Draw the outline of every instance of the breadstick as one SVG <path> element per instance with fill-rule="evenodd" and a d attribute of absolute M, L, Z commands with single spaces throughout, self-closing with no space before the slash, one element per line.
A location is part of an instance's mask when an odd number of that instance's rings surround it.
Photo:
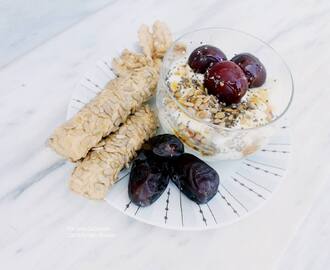
<path fill-rule="evenodd" d="M 165 54 L 167 50 L 172 44 L 172 37 L 170 31 L 165 23 L 156 20 L 152 27 L 152 31 L 145 25 L 141 26 L 138 32 L 139 43 L 145 55 L 150 58 L 155 59 L 161 59 Z"/>
<path fill-rule="evenodd" d="M 89 150 L 96 145 L 104 137 L 117 130 L 120 124 L 124 122 L 131 113 L 132 113 L 153 95 L 157 83 L 158 75 L 157 71 L 152 67 L 146 66 L 137 71 L 132 72 L 129 76 L 121 76 L 111 81 L 103 91 L 90 102 L 83 107 L 73 118 L 56 129 L 49 139 L 49 145 L 59 154 L 72 161 L 76 161 L 86 156 Z"/>
<path fill-rule="evenodd" d="M 112 64 L 113 70 L 118 77 L 110 82 L 105 89 L 86 105 L 71 119 L 56 129 L 49 139 L 49 146 L 53 148 L 57 153 L 72 161 L 76 161 L 86 156 L 89 150 L 97 144 L 102 138 L 107 136 L 118 129 L 119 125 L 125 122 L 128 116 L 138 108 L 153 95 L 157 84 L 161 59 L 173 41 L 170 32 L 165 24 L 157 21 L 153 25 L 151 32 L 147 26 L 142 25 L 138 33 L 140 45 L 145 54 L 138 54 L 125 50 L 119 58 L 113 60 Z"/>
<path fill-rule="evenodd" d="M 142 106 L 136 113 L 130 116 L 127 120 L 117 131 L 101 141 L 97 147 L 91 150 L 83 160 L 77 163 L 70 180 L 70 188 L 75 192 L 91 199 L 103 199 L 106 195 L 109 188 L 113 185 L 117 178 L 118 174 L 131 160 L 135 155 L 137 150 L 139 150 L 144 142 L 155 134 L 157 126 L 157 121 L 155 115 L 148 106 Z"/>

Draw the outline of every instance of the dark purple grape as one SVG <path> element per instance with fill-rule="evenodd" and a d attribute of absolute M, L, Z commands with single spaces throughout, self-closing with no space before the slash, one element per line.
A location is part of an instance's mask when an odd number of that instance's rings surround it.
<path fill-rule="evenodd" d="M 226 56 L 225 55 L 221 50 L 216 47 L 209 45 L 204 45 L 195 49 L 190 55 L 188 60 L 188 64 L 192 69 L 195 72 L 204 74 L 206 72 L 207 68 L 211 66 L 213 64 L 222 61 L 227 60 Z"/>
<path fill-rule="evenodd" d="M 235 103 L 239 103 L 246 92 L 248 88 L 248 84 L 247 79 L 244 73 L 240 67 L 236 64 L 230 61 L 224 61 L 215 64 L 208 69 L 205 75 L 204 85 L 207 89 L 209 94 L 215 95 L 220 102 L 224 102 L 228 105 Z"/>
<path fill-rule="evenodd" d="M 176 159 L 172 164 L 173 168 L 171 173 L 171 177 L 173 181 L 182 192 L 190 199 L 197 203 L 202 204 L 206 203 L 215 196 L 218 190 L 219 182 L 219 176 L 217 172 L 211 167 L 203 161 L 191 154 L 185 153 Z"/>
<path fill-rule="evenodd" d="M 248 80 L 250 89 L 251 88 L 256 87 L 263 85 L 266 79 L 266 70 L 264 66 L 258 58 L 251 54 L 247 53 L 243 53 L 235 56 L 230 60 L 234 62 L 238 65 L 239 65 L 245 74 Z"/>
<path fill-rule="evenodd" d="M 147 142 L 142 146 L 142 149 L 150 151 L 152 151 L 154 155 L 158 156 L 156 157 L 167 158 L 176 157 L 184 153 L 184 146 L 182 142 L 174 135 L 170 134 L 161 134 L 163 135 L 158 135 L 153 137 Z"/>
<path fill-rule="evenodd" d="M 165 190 L 169 182 L 169 177 L 166 162 L 162 162 L 152 157 L 150 152 L 141 150 L 137 157 L 133 162 L 129 180 L 128 189 L 128 194 L 131 201 L 138 206 L 144 207 L 150 205 L 156 201 L 162 194 Z"/>

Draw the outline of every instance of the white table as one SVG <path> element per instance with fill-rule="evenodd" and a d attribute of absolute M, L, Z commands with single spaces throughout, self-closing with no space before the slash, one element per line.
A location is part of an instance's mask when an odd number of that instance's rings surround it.
<path fill-rule="evenodd" d="M 176 1 L 98 1 L 92 5 L 84 1 L 62 1 L 56 6 L 46 6 L 42 9 L 28 7 L 31 13 L 25 18 L 26 26 L 19 34 L 5 23 L 13 23 L 12 12 L 1 8 L 0 40 L 8 33 L 16 32 L 15 38 L 34 32 L 39 38 L 19 45 L 19 50 L 4 44 L 0 52 L 1 65 L 5 66 L 0 72 L 0 142 L 2 153 L 0 161 L 0 262 L 7 269 L 131 269 L 224 269 L 228 270 L 303 269 L 323 270 L 330 267 L 330 236 L 329 197 L 330 185 L 325 181 L 329 174 L 330 130 L 329 95 L 330 27 L 330 1 L 317 1 L 279 0 L 213 1 L 186 0 Z M 168 231 L 140 223 L 120 213 L 103 202 L 92 202 L 72 194 L 67 187 L 67 180 L 72 167 L 60 160 L 45 147 L 45 141 L 52 129 L 64 120 L 68 103 L 75 84 L 83 73 L 101 57 L 135 45 L 137 29 L 141 23 L 152 23 L 156 18 L 166 21 L 176 36 L 188 30 L 208 26 L 225 26 L 242 30 L 253 34 L 268 42 L 285 58 L 294 76 L 296 92 L 291 111 L 291 124 L 293 148 L 291 168 L 287 178 L 281 188 L 263 208 L 246 219 L 222 229 L 203 232 L 184 232 Z M 61 22 L 63 18 L 58 14 L 72 14 L 67 23 L 56 26 L 44 15 L 36 26 L 30 21 L 40 12 L 47 14 Z M 90 16 L 85 17 L 107 3 L 106 7 Z M 2 0 L 0 6 L 8 6 L 10 1 Z M 48 25 L 52 30 L 48 33 L 42 25 Z M 18 15 L 14 21 L 18 26 L 21 19 Z M 51 39 L 52 34 L 62 32 Z M 18 57 L 36 46 L 32 51 Z"/>

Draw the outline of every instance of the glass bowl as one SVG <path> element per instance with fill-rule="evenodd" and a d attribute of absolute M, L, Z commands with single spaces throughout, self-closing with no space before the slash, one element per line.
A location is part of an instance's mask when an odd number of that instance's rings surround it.
<path fill-rule="evenodd" d="M 261 40 L 249 34 L 236 30 L 225 28 L 205 28 L 190 32 L 185 34 L 176 40 L 165 56 L 163 62 L 160 73 L 160 78 L 157 89 L 156 101 L 159 118 L 162 127 L 166 132 L 176 134 L 192 152 L 197 152 L 197 154 L 214 159 L 225 160 L 239 159 L 254 153 L 263 147 L 278 128 L 283 125 L 283 121 L 280 121 L 287 112 L 293 97 L 293 80 L 289 69 L 283 60 L 276 52 L 273 48 Z M 215 46 L 221 49 L 226 55 L 229 60 L 236 54 L 246 52 L 253 54 L 259 58 L 266 68 L 267 72 L 267 78 L 265 84 L 261 87 L 269 89 L 269 99 L 272 109 L 274 117 L 269 123 L 261 126 L 241 129 L 222 127 L 202 119 L 198 118 L 179 103 L 166 83 L 166 78 L 173 64 L 178 61 L 187 60 L 191 52 L 202 44 L 207 44 Z M 185 51 L 178 49 L 186 47 Z"/>

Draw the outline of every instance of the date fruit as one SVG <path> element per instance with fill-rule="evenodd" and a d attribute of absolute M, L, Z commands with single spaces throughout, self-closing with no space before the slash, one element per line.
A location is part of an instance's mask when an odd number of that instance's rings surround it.
<path fill-rule="evenodd" d="M 155 202 L 162 194 L 165 190 L 168 185 L 169 181 L 169 177 L 166 162 L 162 162 L 152 157 L 152 153 L 142 150 L 133 162 L 130 174 L 128 188 L 128 194 L 130 199 L 135 205 L 143 207 L 148 206 Z"/>
<path fill-rule="evenodd" d="M 218 190 L 219 182 L 219 176 L 217 172 L 211 167 L 203 161 L 191 154 L 186 153 L 179 156 L 173 164 L 173 168 L 171 174 L 172 181 L 176 184 L 179 189 L 190 199 L 197 203 L 202 204 L 206 203 L 215 196 Z"/>
<path fill-rule="evenodd" d="M 158 135 L 153 137 L 147 142 L 141 148 L 148 151 L 152 151 L 153 154 L 158 157 L 165 158 L 170 158 L 180 156 L 183 152 L 184 154 L 184 146 L 182 142 L 174 135 L 170 134 L 161 134 L 163 135 Z"/>

